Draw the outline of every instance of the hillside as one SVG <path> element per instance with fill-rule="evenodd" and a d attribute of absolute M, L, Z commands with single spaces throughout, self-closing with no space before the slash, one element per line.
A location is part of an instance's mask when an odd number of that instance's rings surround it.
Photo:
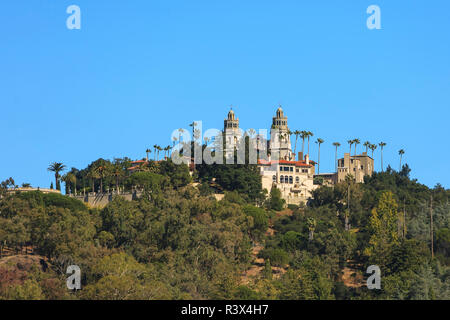
<path fill-rule="evenodd" d="M 277 211 L 277 194 L 273 192 L 265 202 L 255 193 L 250 197 L 241 190 L 246 187 L 236 183 L 222 183 L 224 198 L 218 202 L 214 196 L 214 190 L 201 180 L 201 176 L 193 176 L 201 183 L 194 186 L 182 170 L 175 175 L 164 170 L 171 164 L 155 164 L 154 173 L 135 176 L 144 189 L 144 196 L 131 202 L 117 196 L 104 208 L 89 208 L 79 201 L 65 196 L 38 192 L 4 194 L 0 201 L 0 244 L 4 257 L 0 257 L 0 299 L 450 299 L 450 209 L 449 202 L 450 192 L 437 185 L 433 190 L 409 178 L 408 167 L 401 172 L 390 170 L 372 175 L 362 185 L 347 181 L 332 188 L 324 186 L 314 191 L 314 199 L 307 205 Z M 73 264 L 80 266 L 82 274 L 82 291 L 70 292 L 65 288 L 66 267 Z M 368 265 L 378 265 L 382 271 L 382 290 L 368 290 L 364 284 L 365 271 Z M 430 248 L 430 196 L 433 200 L 433 257 Z M 251 176 L 254 169 L 244 167 L 236 168 L 238 175 Z M 24 247 L 33 248 L 25 255 Z M 345 230 L 347 216 L 350 229 Z M 222 170 L 227 177 L 233 172 Z"/>

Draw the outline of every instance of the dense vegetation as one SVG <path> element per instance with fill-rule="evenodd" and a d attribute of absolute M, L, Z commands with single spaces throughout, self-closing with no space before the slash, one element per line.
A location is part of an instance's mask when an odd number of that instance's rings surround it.
<path fill-rule="evenodd" d="M 255 180 L 255 169 L 246 165 L 196 169 L 194 177 L 200 184 L 193 186 L 186 166 L 175 166 L 170 161 L 152 162 L 147 169 L 119 178 L 122 185 L 138 185 L 146 189 L 144 196 L 137 200 L 129 201 L 117 197 L 103 209 L 90 208 L 75 199 L 60 195 L 37 192 L 19 193 L 5 193 L 9 182 L 2 183 L 0 205 L 0 268 L 0 299 L 450 299 L 450 192 L 438 185 L 433 190 L 409 178 L 409 168 L 405 165 L 400 173 L 390 169 L 366 178 L 365 184 L 356 184 L 349 180 L 332 188 L 323 186 L 314 192 L 314 199 L 304 206 L 284 209 L 278 190 L 270 190 L 270 195 L 265 202 Z M 377 264 L 382 270 L 382 290 L 369 290 L 364 286 L 349 285 L 363 279 L 367 266 Z M 66 267 L 72 264 L 80 266 L 82 273 L 82 291 L 70 292 L 66 287 Z M 115 186 L 114 174 L 93 179 L 95 187 Z M 254 265 L 255 258 L 265 259 L 255 277 L 245 277 L 245 272 Z M 433 258 L 430 249 L 430 205 L 431 195 L 433 199 Z M 73 170 L 74 174 L 88 185 L 88 170 Z M 218 202 L 212 193 L 218 184 L 226 196 Z M 350 280 L 343 277 L 343 270 L 351 270 Z M 251 250 L 262 245 L 256 258 Z M 33 255 L 26 255 L 24 249 L 33 251 Z"/>

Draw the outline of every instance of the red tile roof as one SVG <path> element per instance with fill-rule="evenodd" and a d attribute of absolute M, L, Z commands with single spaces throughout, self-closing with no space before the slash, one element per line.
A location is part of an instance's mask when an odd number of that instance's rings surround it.
<path fill-rule="evenodd" d="M 290 165 L 294 165 L 298 167 L 311 167 L 315 165 L 315 162 L 311 160 L 310 161 L 309 160 L 310 164 L 308 164 L 304 161 L 298 161 L 278 160 L 274 160 L 268 161 L 261 159 L 259 161 L 258 159 L 258 164 L 265 165 L 279 164 Z"/>

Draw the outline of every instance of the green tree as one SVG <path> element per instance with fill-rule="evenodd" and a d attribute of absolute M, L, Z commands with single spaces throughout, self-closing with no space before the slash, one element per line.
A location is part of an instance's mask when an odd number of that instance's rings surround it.
<path fill-rule="evenodd" d="M 276 211 L 280 211 L 283 210 L 285 202 L 285 201 L 281 196 L 281 192 L 277 187 L 273 186 L 271 189 L 270 193 L 269 202 L 269 208 Z"/>
<path fill-rule="evenodd" d="M 393 246 L 399 244 L 398 228 L 397 223 L 398 219 L 397 204 L 392 193 L 393 192 L 385 192 L 381 194 L 377 207 L 373 209 L 369 221 L 369 225 L 368 227 L 370 235 L 369 243 L 364 252 L 371 262 L 375 263 L 381 267 L 386 265 L 388 260 L 388 256 Z"/>
<path fill-rule="evenodd" d="M 342 145 L 338 142 L 333 142 L 333 146 L 335 146 L 335 172 L 337 172 L 337 168 L 338 164 L 337 165 L 337 160 L 338 148 Z"/>
<path fill-rule="evenodd" d="M 318 145 L 318 174 L 320 174 L 320 147 L 323 142 L 324 144 L 324 140 L 320 138 L 319 137 L 316 141 L 316 142 Z"/>
<path fill-rule="evenodd" d="M 386 143 L 385 142 L 381 142 L 379 143 L 381 154 L 381 168 L 382 172 L 384 171 L 383 162 L 383 149 L 386 145 Z"/>
<path fill-rule="evenodd" d="M 404 149 L 400 149 L 398 153 L 399 153 L 400 158 L 399 171 L 400 173 L 402 166 L 402 158 L 405 153 Z"/>
<path fill-rule="evenodd" d="M 51 163 L 47 170 L 53 172 L 54 172 L 55 177 L 55 181 L 56 189 L 61 191 L 59 177 L 60 179 L 60 173 L 66 169 L 66 166 L 62 163 L 58 162 L 54 162 L 52 163 Z"/>

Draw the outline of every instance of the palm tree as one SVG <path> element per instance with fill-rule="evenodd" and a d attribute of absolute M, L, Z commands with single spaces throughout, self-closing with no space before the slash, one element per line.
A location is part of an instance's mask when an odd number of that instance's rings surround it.
<path fill-rule="evenodd" d="M 318 174 L 320 174 L 320 148 L 321 144 L 325 141 L 323 139 L 319 138 L 316 141 L 316 142 L 318 145 Z"/>
<path fill-rule="evenodd" d="M 96 168 L 92 168 L 88 171 L 87 176 L 91 181 L 92 183 L 92 188 L 91 192 L 95 192 L 95 179 L 97 179 L 99 178 L 98 173 L 94 169 Z"/>
<path fill-rule="evenodd" d="M 156 144 L 157 155 L 157 159 L 159 162 L 159 152 L 163 150 L 162 149 L 161 146 L 157 145 Z"/>
<path fill-rule="evenodd" d="M 357 150 L 356 149 L 358 144 L 360 144 L 360 140 L 357 138 L 353 140 L 353 142 L 355 145 L 355 157 L 357 153 Z"/>
<path fill-rule="evenodd" d="M 369 148 L 371 149 L 372 153 L 372 160 L 374 156 L 374 152 L 377 148 L 377 145 L 375 144 L 370 144 Z"/>
<path fill-rule="evenodd" d="M 335 148 L 335 172 L 337 172 L 337 157 L 338 147 L 342 146 L 341 145 L 339 142 L 335 142 L 334 141 L 333 146 L 335 146 L 336 150 Z"/>
<path fill-rule="evenodd" d="M 349 153 L 349 162 L 350 160 L 349 164 L 348 173 L 351 174 L 352 174 L 352 170 L 351 165 L 352 162 L 351 157 L 351 153 L 352 145 L 354 144 L 354 140 L 348 140 L 347 142 L 349 145 L 350 150 Z"/>
<path fill-rule="evenodd" d="M 354 140 L 348 140 L 347 142 L 349 145 L 349 151 L 350 149 L 349 153 L 351 157 L 351 152 L 352 146 L 354 142 Z"/>
<path fill-rule="evenodd" d="M 65 189 L 66 195 L 69 194 L 69 187 L 71 183 L 72 185 L 73 191 L 76 196 L 76 181 L 77 181 L 76 177 L 72 172 L 68 172 L 61 178 L 65 183 Z"/>
<path fill-rule="evenodd" d="M 295 144 L 294 151 L 294 155 L 296 155 L 296 151 L 297 143 L 298 138 L 301 133 L 301 131 L 297 130 L 296 129 L 293 133 L 295 136 Z M 300 160 L 302 159 L 297 159 Z"/>
<path fill-rule="evenodd" d="M 195 136 L 195 132 L 196 122 L 194 121 L 188 125 L 191 127 L 192 127 L 192 139 L 196 139 L 194 138 Z"/>
<path fill-rule="evenodd" d="M 96 178 L 97 176 L 100 180 L 100 193 L 103 193 L 103 180 L 108 174 L 108 169 L 109 169 L 106 164 L 103 165 L 101 164 L 94 168 L 94 170 L 96 173 Z"/>
<path fill-rule="evenodd" d="M 402 157 L 405 152 L 404 149 L 400 149 L 399 152 L 400 157 L 400 161 L 399 172 L 401 171 L 402 165 Z"/>
<path fill-rule="evenodd" d="M 118 162 L 116 162 L 113 167 L 112 170 L 112 174 L 115 178 L 116 182 L 116 191 L 119 192 L 119 186 L 120 178 L 124 175 L 124 171 L 120 163 Z"/>
<path fill-rule="evenodd" d="M 308 158 L 310 153 L 309 152 L 310 141 L 310 137 L 314 136 L 314 135 L 311 131 L 307 131 L 308 147 Z"/>
<path fill-rule="evenodd" d="M 300 136 L 302 139 L 302 154 L 304 154 L 304 149 L 305 139 L 307 136 L 307 131 L 302 131 L 300 132 Z M 300 160 L 302 160 L 301 158 Z"/>
<path fill-rule="evenodd" d="M 147 148 L 146 151 L 146 159 L 148 163 L 149 157 L 150 152 L 151 154 L 151 149 Z"/>
<path fill-rule="evenodd" d="M 172 138 L 173 144 L 171 149 L 173 150 L 175 147 L 175 143 L 179 140 L 175 137 Z"/>
<path fill-rule="evenodd" d="M 171 146 L 169 145 L 164 148 L 165 153 L 165 157 L 167 160 L 169 151 L 171 148 Z"/>
<path fill-rule="evenodd" d="M 294 133 L 294 132 L 288 129 L 287 133 L 287 137 L 288 135 L 290 140 L 291 135 L 295 134 Z"/>
<path fill-rule="evenodd" d="M 307 219 L 308 226 L 309 232 L 309 241 L 312 241 L 314 238 L 314 234 L 316 226 L 316 220 L 313 218 L 311 217 Z"/>
<path fill-rule="evenodd" d="M 51 163 L 47 170 L 53 172 L 54 172 L 55 176 L 56 189 L 59 190 L 61 190 L 59 181 L 60 175 L 60 173 L 66 169 L 66 166 L 62 163 L 58 162 L 55 162 Z"/>
<path fill-rule="evenodd" d="M 184 129 L 183 128 L 179 128 L 178 130 L 179 138 L 178 136 L 178 140 L 181 144 L 181 136 L 184 131 Z"/>
<path fill-rule="evenodd" d="M 156 161 L 157 152 L 157 148 L 160 147 L 156 144 L 153 146 L 154 150 L 154 161 Z"/>
<path fill-rule="evenodd" d="M 370 148 L 371 144 L 369 141 L 365 141 L 367 142 L 364 142 L 363 146 L 366 147 L 366 153 L 368 153 L 368 149 Z"/>
<path fill-rule="evenodd" d="M 383 164 L 383 149 L 385 145 L 386 147 L 386 143 L 385 142 L 381 142 L 379 143 L 381 154 L 381 166 L 382 172 L 384 171 Z"/>

